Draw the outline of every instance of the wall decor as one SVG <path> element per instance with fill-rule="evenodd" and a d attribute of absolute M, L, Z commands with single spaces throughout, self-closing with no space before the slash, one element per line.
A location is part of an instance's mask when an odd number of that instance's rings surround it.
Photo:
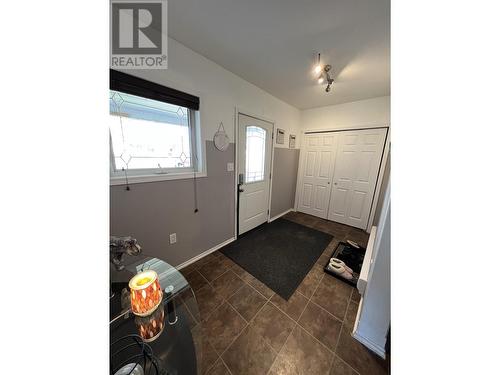
<path fill-rule="evenodd" d="M 277 131 L 276 144 L 284 144 L 285 130 L 281 129 L 278 128 Z"/>
<path fill-rule="evenodd" d="M 289 148 L 291 148 L 291 149 L 295 148 L 296 142 L 296 135 L 290 135 L 289 138 Z"/>
<path fill-rule="evenodd" d="M 222 122 L 221 121 L 217 131 L 214 135 L 213 139 L 215 147 L 220 151 L 226 151 L 229 146 L 229 138 L 226 133 Z"/>

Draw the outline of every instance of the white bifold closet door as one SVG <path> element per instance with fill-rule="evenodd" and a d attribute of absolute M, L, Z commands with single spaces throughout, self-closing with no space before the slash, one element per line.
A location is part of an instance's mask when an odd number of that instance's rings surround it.
<path fill-rule="evenodd" d="M 376 129 L 344 131 L 310 134 L 305 135 L 300 167 L 297 209 L 302 212 L 359 228 L 366 229 L 369 217 L 386 137 L 387 129 Z"/>
<path fill-rule="evenodd" d="M 327 219 L 329 200 L 330 202 L 331 183 L 333 175 L 333 168 L 335 157 L 336 144 L 338 136 L 335 132 L 326 134 L 308 135 L 304 139 L 305 145 L 304 154 L 302 162 L 302 174 L 298 205 L 299 211 Z"/>
<path fill-rule="evenodd" d="M 356 227 L 366 229 L 368 222 L 381 161 L 387 130 L 383 129 L 375 129 L 371 130 L 363 130 L 339 132 L 339 140 L 336 155 L 335 168 L 328 219 L 334 221 Z"/>

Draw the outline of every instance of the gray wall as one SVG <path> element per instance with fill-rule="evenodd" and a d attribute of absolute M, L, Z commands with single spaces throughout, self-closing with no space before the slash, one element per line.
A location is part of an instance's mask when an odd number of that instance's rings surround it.
<path fill-rule="evenodd" d="M 199 212 L 194 214 L 194 184 L 192 179 L 173 180 L 147 183 L 131 184 L 128 192 L 124 186 L 112 186 L 110 190 L 110 235 L 130 235 L 137 238 L 142 246 L 145 254 L 158 257 L 176 266 L 229 239 L 234 236 L 234 195 L 235 191 L 234 172 L 227 172 L 227 163 L 235 161 L 235 146 L 233 142 L 225 152 L 216 151 L 212 141 L 206 141 L 207 177 L 197 178 L 198 204 Z M 271 218 L 294 206 L 295 192 L 299 155 L 299 149 L 274 148 Z M 170 245 L 168 236 L 172 233 L 177 233 L 177 243 Z"/>
<path fill-rule="evenodd" d="M 271 214 L 271 218 L 280 214 L 289 209 L 294 207 L 299 157 L 299 149 L 275 148 L 274 151 L 273 172 L 272 177 Z"/>
<path fill-rule="evenodd" d="M 142 246 L 145 254 L 159 257 L 176 266 L 234 236 L 234 172 L 227 172 L 227 162 L 234 162 L 234 142 L 224 153 L 216 150 L 212 141 L 206 141 L 207 177 L 197 178 L 198 204 L 199 212 L 194 214 L 194 184 L 192 179 L 174 180 L 130 185 L 130 191 L 126 191 L 124 186 L 112 186 L 110 193 L 110 235 L 131 235 L 137 238 Z M 169 234 L 177 232 L 177 243 L 170 245 Z"/>

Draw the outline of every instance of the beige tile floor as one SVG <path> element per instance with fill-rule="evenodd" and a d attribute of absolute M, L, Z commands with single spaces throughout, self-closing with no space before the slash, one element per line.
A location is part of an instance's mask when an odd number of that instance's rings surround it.
<path fill-rule="evenodd" d="M 387 364 L 350 336 L 358 308 L 359 296 L 356 289 L 323 272 L 323 267 L 338 242 L 351 239 L 366 246 L 368 235 L 361 230 L 300 213 L 293 212 L 286 215 L 286 219 L 332 234 L 334 238 L 289 300 L 285 301 L 265 285 L 221 253 L 216 252 L 181 270 L 194 290 L 199 307 L 201 319 L 198 329 L 202 329 L 203 347 L 202 369 L 204 374 L 260 375 L 271 374 L 328 374 L 332 375 L 349 374 L 367 375 L 388 374 Z"/>

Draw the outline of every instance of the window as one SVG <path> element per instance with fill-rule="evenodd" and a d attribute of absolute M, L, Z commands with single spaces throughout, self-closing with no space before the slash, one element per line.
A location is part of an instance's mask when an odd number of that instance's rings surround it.
<path fill-rule="evenodd" d="M 263 181 L 265 172 L 265 151 L 266 130 L 256 126 L 248 126 L 246 129 L 246 154 L 245 158 L 246 162 L 246 176 L 245 180 L 247 183 L 254 182 Z"/>
<path fill-rule="evenodd" d="M 110 111 L 112 118 L 110 125 L 110 130 L 115 169 L 120 170 L 155 169 L 162 170 L 182 168 L 192 168 L 191 147 L 191 135 L 189 123 L 190 112 L 188 108 L 134 96 L 116 91 L 110 91 Z"/>
<path fill-rule="evenodd" d="M 111 87 L 109 100 L 110 112 L 110 120 L 109 129 L 110 133 L 111 167 L 112 181 L 127 179 L 133 182 L 138 177 L 151 176 L 153 180 L 170 179 L 165 177 L 172 175 L 180 178 L 182 174 L 191 176 L 202 169 L 199 156 L 198 142 L 199 130 L 196 125 L 199 102 L 199 98 L 121 73 L 112 71 Z M 139 178 L 138 182 L 144 182 L 144 178 Z"/>

